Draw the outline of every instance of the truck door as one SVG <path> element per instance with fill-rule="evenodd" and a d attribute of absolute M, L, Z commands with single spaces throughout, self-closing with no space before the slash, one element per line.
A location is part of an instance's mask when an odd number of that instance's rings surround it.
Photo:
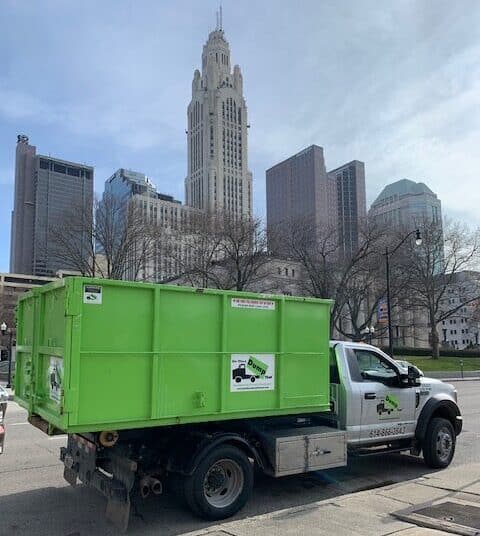
<path fill-rule="evenodd" d="M 384 439 L 396 439 L 413 436 L 415 428 L 415 409 L 416 391 L 414 387 L 400 386 L 397 371 L 391 362 L 379 353 L 368 349 L 352 349 L 355 354 L 356 359 L 352 361 L 358 366 L 358 393 L 361 398 L 361 418 L 360 443 L 380 442 Z"/>

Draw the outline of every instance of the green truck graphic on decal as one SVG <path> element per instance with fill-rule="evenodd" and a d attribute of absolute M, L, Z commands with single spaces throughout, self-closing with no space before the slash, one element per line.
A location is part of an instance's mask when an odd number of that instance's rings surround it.
<path fill-rule="evenodd" d="M 249 391 L 270 390 L 274 390 L 275 359 L 275 355 L 257 354 L 232 354 L 231 359 L 231 391 Z"/>
<path fill-rule="evenodd" d="M 394 412 L 397 411 L 402 411 L 402 408 L 399 407 L 399 399 L 390 393 L 387 393 L 384 399 L 381 400 L 376 409 L 378 414 L 381 418 L 386 418 Z"/>

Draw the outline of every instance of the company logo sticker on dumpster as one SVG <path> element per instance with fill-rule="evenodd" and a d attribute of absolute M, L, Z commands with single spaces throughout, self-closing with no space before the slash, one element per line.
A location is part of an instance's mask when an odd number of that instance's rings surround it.
<path fill-rule="evenodd" d="M 274 390 L 275 386 L 275 356 L 272 354 L 231 354 L 231 392 L 249 391 Z"/>
<path fill-rule="evenodd" d="M 55 356 L 51 356 L 48 371 L 48 377 L 49 393 L 50 399 L 56 402 L 60 403 L 61 393 L 63 382 L 63 359 Z"/>
<path fill-rule="evenodd" d="M 83 303 L 88 304 L 98 304 L 96 305 L 102 304 L 102 287 L 100 286 L 88 285 L 84 285 L 83 298 Z"/>
<path fill-rule="evenodd" d="M 234 308 L 258 309 L 265 310 L 275 310 L 275 301 L 271 300 L 255 299 L 231 298 L 231 306 Z"/>

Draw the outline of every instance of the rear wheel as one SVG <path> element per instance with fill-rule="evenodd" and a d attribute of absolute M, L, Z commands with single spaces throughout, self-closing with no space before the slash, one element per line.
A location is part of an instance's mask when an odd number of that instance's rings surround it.
<path fill-rule="evenodd" d="M 433 468 L 446 468 L 451 462 L 455 451 L 456 437 L 452 424 L 449 420 L 442 418 L 433 418 L 428 425 L 423 445 L 423 454 L 426 465 Z"/>
<path fill-rule="evenodd" d="M 192 475 L 184 479 L 184 496 L 191 509 L 202 518 L 209 520 L 217 520 L 226 518 L 234 514 L 245 505 L 251 493 L 253 485 L 253 467 L 247 456 L 238 448 L 228 445 L 223 445 L 211 452 L 200 463 Z"/>

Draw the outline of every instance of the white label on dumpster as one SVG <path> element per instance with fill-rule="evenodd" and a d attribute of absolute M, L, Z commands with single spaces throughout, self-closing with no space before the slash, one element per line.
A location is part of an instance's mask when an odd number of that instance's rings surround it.
<path fill-rule="evenodd" d="M 232 307 L 237 308 L 257 309 L 268 310 L 275 310 L 275 301 L 270 300 L 256 299 L 232 298 L 231 303 Z"/>
<path fill-rule="evenodd" d="M 94 285 L 84 285 L 83 299 L 83 303 L 90 304 L 102 304 L 102 287 Z"/>
<path fill-rule="evenodd" d="M 231 354 L 231 374 L 230 379 L 231 383 L 230 392 L 251 391 L 274 390 L 275 386 L 275 355 L 271 354 Z"/>
<path fill-rule="evenodd" d="M 63 385 L 63 359 L 55 356 L 50 356 L 50 363 L 48 373 L 49 395 L 51 399 L 59 403 L 60 401 L 62 385 Z"/>

